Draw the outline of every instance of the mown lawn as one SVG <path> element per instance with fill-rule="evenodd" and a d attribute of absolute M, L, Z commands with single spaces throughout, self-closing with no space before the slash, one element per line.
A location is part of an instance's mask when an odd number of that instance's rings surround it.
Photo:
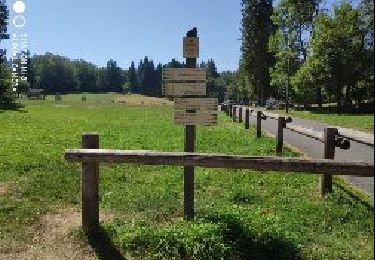
<path fill-rule="evenodd" d="M 112 212 L 115 217 L 113 221 L 104 224 L 104 228 L 119 248 L 140 259 L 374 259 L 374 211 L 373 204 L 358 199 L 343 182 L 336 180 L 335 193 L 324 200 L 319 197 L 319 176 L 306 175 L 263 173 L 241 170 L 196 169 L 196 202 L 197 220 L 192 222 L 183 222 L 183 178 L 182 169 L 178 167 L 123 165 L 101 166 L 100 187 L 101 207 Z M 57 208 L 80 205 L 80 165 L 66 163 L 63 158 L 64 149 L 81 147 L 81 133 L 87 131 L 100 132 L 100 147 L 119 149 L 144 149 L 170 151 L 183 151 L 183 128 L 174 124 L 172 118 L 172 107 L 163 105 L 157 106 L 128 106 L 110 103 L 111 98 L 100 97 L 108 102 L 80 104 L 80 97 L 71 96 L 58 103 L 51 101 L 27 101 L 25 109 L 18 111 L 0 111 L 0 216 L 0 252 L 12 250 L 19 244 L 27 243 L 33 235 L 29 227 L 34 225 L 42 215 Z M 274 154 L 274 140 L 269 138 L 255 139 L 254 129 L 246 132 L 240 124 L 234 124 L 221 113 L 219 127 L 198 127 L 197 150 L 201 152 L 219 152 L 232 154 L 269 155 Z M 285 156 L 296 156 L 290 151 L 285 151 Z"/>
<path fill-rule="evenodd" d="M 358 130 L 362 130 L 368 132 L 374 132 L 374 114 L 337 114 L 333 113 L 328 114 L 320 113 L 305 111 L 297 111 L 293 110 L 288 113 L 292 116 L 308 119 L 310 119 L 334 125 L 353 128 Z M 277 111 L 283 113 L 285 111 Z"/>

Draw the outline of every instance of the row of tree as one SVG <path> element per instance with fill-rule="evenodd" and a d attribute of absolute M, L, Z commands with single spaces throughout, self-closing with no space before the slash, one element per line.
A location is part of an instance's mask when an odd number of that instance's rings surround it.
<path fill-rule="evenodd" d="M 345 1 L 333 6 L 332 10 L 323 10 L 322 0 L 279 0 L 274 6 L 272 0 L 242 0 L 242 57 L 239 71 L 231 84 L 236 84 L 228 91 L 233 98 L 247 100 L 257 100 L 259 104 L 264 105 L 266 99 L 271 96 L 284 100 L 289 96 L 294 103 L 312 104 L 311 103 L 337 102 L 339 106 L 352 104 L 352 101 L 361 102 L 366 99 L 374 99 L 373 83 L 374 77 L 374 0 L 361 0 L 357 8 Z"/>
<path fill-rule="evenodd" d="M 30 56 L 29 52 L 20 54 L 18 58 L 13 60 L 11 64 L 17 64 L 19 79 L 19 86 L 17 89 L 19 93 L 26 93 L 30 88 L 44 89 L 46 93 L 101 92 L 117 92 L 132 93 L 153 96 L 162 96 L 162 72 L 163 68 L 180 68 L 186 65 L 175 60 L 174 59 L 166 65 L 159 64 L 155 66 L 153 60 L 146 57 L 139 62 L 137 66 L 133 61 L 130 67 L 125 70 L 119 67 L 114 59 L 109 60 L 106 67 L 99 67 L 89 62 L 82 60 L 72 60 L 68 58 L 48 53 L 41 55 Z M 218 85 L 219 74 L 214 61 L 211 59 L 207 62 L 202 62 L 199 67 L 208 69 L 208 89 L 212 96 L 217 96 L 219 92 L 223 97 L 224 89 L 224 84 Z M 28 81 L 22 81 L 22 76 L 26 79 Z M 23 76 L 23 71 L 27 72 Z"/>

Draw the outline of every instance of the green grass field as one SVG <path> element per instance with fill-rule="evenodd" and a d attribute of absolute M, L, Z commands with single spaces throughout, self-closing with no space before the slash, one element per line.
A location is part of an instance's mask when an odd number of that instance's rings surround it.
<path fill-rule="evenodd" d="M 300 117 L 301 118 L 310 119 L 330 124 L 344 127 L 348 127 L 360 130 L 363 130 L 367 132 L 374 132 L 374 114 L 329 114 L 317 113 L 306 111 L 297 111 L 293 110 L 288 113 L 292 116 Z M 285 111 L 277 111 L 283 113 Z"/>
<path fill-rule="evenodd" d="M 119 249 L 141 259 L 374 259 L 374 204 L 358 199 L 348 186 L 337 179 L 334 188 L 335 192 L 324 200 L 319 197 L 319 176 L 265 173 L 240 170 L 196 169 L 196 203 L 197 219 L 192 222 L 183 222 L 183 170 L 177 167 L 124 165 L 102 165 L 100 179 L 100 207 L 114 215 L 113 220 L 104 223 L 104 228 Z M 100 146 L 104 148 L 125 149 L 143 149 L 167 151 L 183 151 L 183 128 L 174 124 L 172 117 L 172 107 L 164 105 L 146 106 L 129 106 L 111 103 L 114 97 L 89 95 L 87 105 L 80 102 L 80 95 L 64 96 L 62 103 L 56 103 L 50 98 L 46 101 L 23 101 L 26 107 L 19 111 L 0 111 L 0 260 L 5 253 L 15 251 L 31 241 L 38 222 L 46 213 L 74 206 L 80 208 L 80 165 L 66 163 L 63 158 L 64 149 L 81 147 L 81 132 L 94 131 L 100 133 Z M 219 126 L 215 127 L 197 127 L 197 151 L 252 155 L 274 155 L 274 140 L 269 138 L 255 139 L 254 128 L 246 132 L 241 125 L 231 122 L 225 115 L 221 113 Z M 298 156 L 287 150 L 283 156 Z"/>

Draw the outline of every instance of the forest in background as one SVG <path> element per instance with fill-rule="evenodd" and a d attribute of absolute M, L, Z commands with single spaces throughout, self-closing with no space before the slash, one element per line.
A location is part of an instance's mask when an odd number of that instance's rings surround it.
<path fill-rule="evenodd" d="M 133 61 L 128 69 L 124 69 L 118 66 L 118 62 L 112 59 L 108 61 L 106 67 L 100 67 L 84 60 L 74 60 L 61 56 L 50 53 L 31 56 L 29 52 L 21 53 L 17 59 L 8 62 L 9 69 L 13 64 L 17 64 L 18 81 L 17 94 L 27 93 L 31 89 L 43 89 L 47 94 L 66 93 L 89 92 L 96 93 L 111 92 L 140 94 L 150 96 L 160 97 L 162 94 L 162 68 L 180 68 L 185 67 L 185 63 L 173 59 L 167 64 L 155 64 L 153 60 L 147 57 L 141 60 L 137 64 Z M 206 62 L 201 62 L 198 67 L 207 69 L 208 92 L 211 97 L 218 97 L 222 101 L 224 98 L 224 92 L 225 84 L 219 80 L 219 75 L 214 60 L 211 59 Z"/>
<path fill-rule="evenodd" d="M 218 72 L 214 60 L 203 61 L 199 66 L 208 69 L 208 93 L 210 97 L 218 97 L 220 102 L 227 98 L 241 103 L 265 105 L 267 98 L 272 97 L 284 102 L 289 95 L 291 104 L 302 104 L 306 106 L 310 104 L 337 103 L 340 109 L 351 105 L 353 101 L 360 103 L 366 100 L 374 101 L 374 35 L 373 30 L 374 12 L 374 0 L 360 0 L 356 6 L 346 1 L 340 1 L 327 9 L 326 0 L 242 0 L 242 23 L 241 27 L 242 39 L 242 54 L 238 70 Z M 113 92 L 134 93 L 152 96 L 160 96 L 162 87 L 161 76 L 163 67 L 185 67 L 183 62 L 173 60 L 167 64 L 157 64 L 147 56 L 136 64 L 132 62 L 130 68 L 120 68 L 115 60 L 109 60 L 105 68 L 83 60 L 74 60 L 49 53 L 31 56 L 29 52 L 19 54 L 18 60 L 6 61 L 3 53 L 1 60 L 0 102 L 5 103 L 11 101 L 12 97 L 10 93 L 11 85 L 10 63 L 18 64 L 19 79 L 17 91 L 25 93 L 31 88 L 44 89 L 46 93 L 103 92 Z M 7 26 L 8 14 L 3 0 L 1 2 L 0 40 L 7 39 Z"/>
<path fill-rule="evenodd" d="M 307 106 L 310 104 L 337 103 L 340 111 L 344 107 L 350 107 L 353 101 L 360 103 L 366 100 L 374 100 L 374 0 L 357 0 L 355 5 L 345 1 L 337 1 L 331 6 L 327 6 L 327 1 L 319 0 L 242 0 L 242 56 L 237 77 L 237 82 L 230 84 L 229 92 L 232 99 L 249 101 L 256 100 L 258 104 L 264 105 L 267 98 L 271 96 L 284 101 L 288 93 L 291 103 L 303 104 Z"/>

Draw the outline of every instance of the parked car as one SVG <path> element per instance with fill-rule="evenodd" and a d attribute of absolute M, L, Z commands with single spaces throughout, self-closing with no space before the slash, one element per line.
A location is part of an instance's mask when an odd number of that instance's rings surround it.
<path fill-rule="evenodd" d="M 266 109 L 269 110 L 277 110 L 279 107 L 279 100 L 278 102 L 275 98 L 271 97 L 270 98 L 266 100 Z"/>
<path fill-rule="evenodd" d="M 233 100 L 227 100 L 223 102 L 222 105 L 226 105 L 224 106 L 230 105 L 234 105 L 235 103 L 235 101 Z"/>

